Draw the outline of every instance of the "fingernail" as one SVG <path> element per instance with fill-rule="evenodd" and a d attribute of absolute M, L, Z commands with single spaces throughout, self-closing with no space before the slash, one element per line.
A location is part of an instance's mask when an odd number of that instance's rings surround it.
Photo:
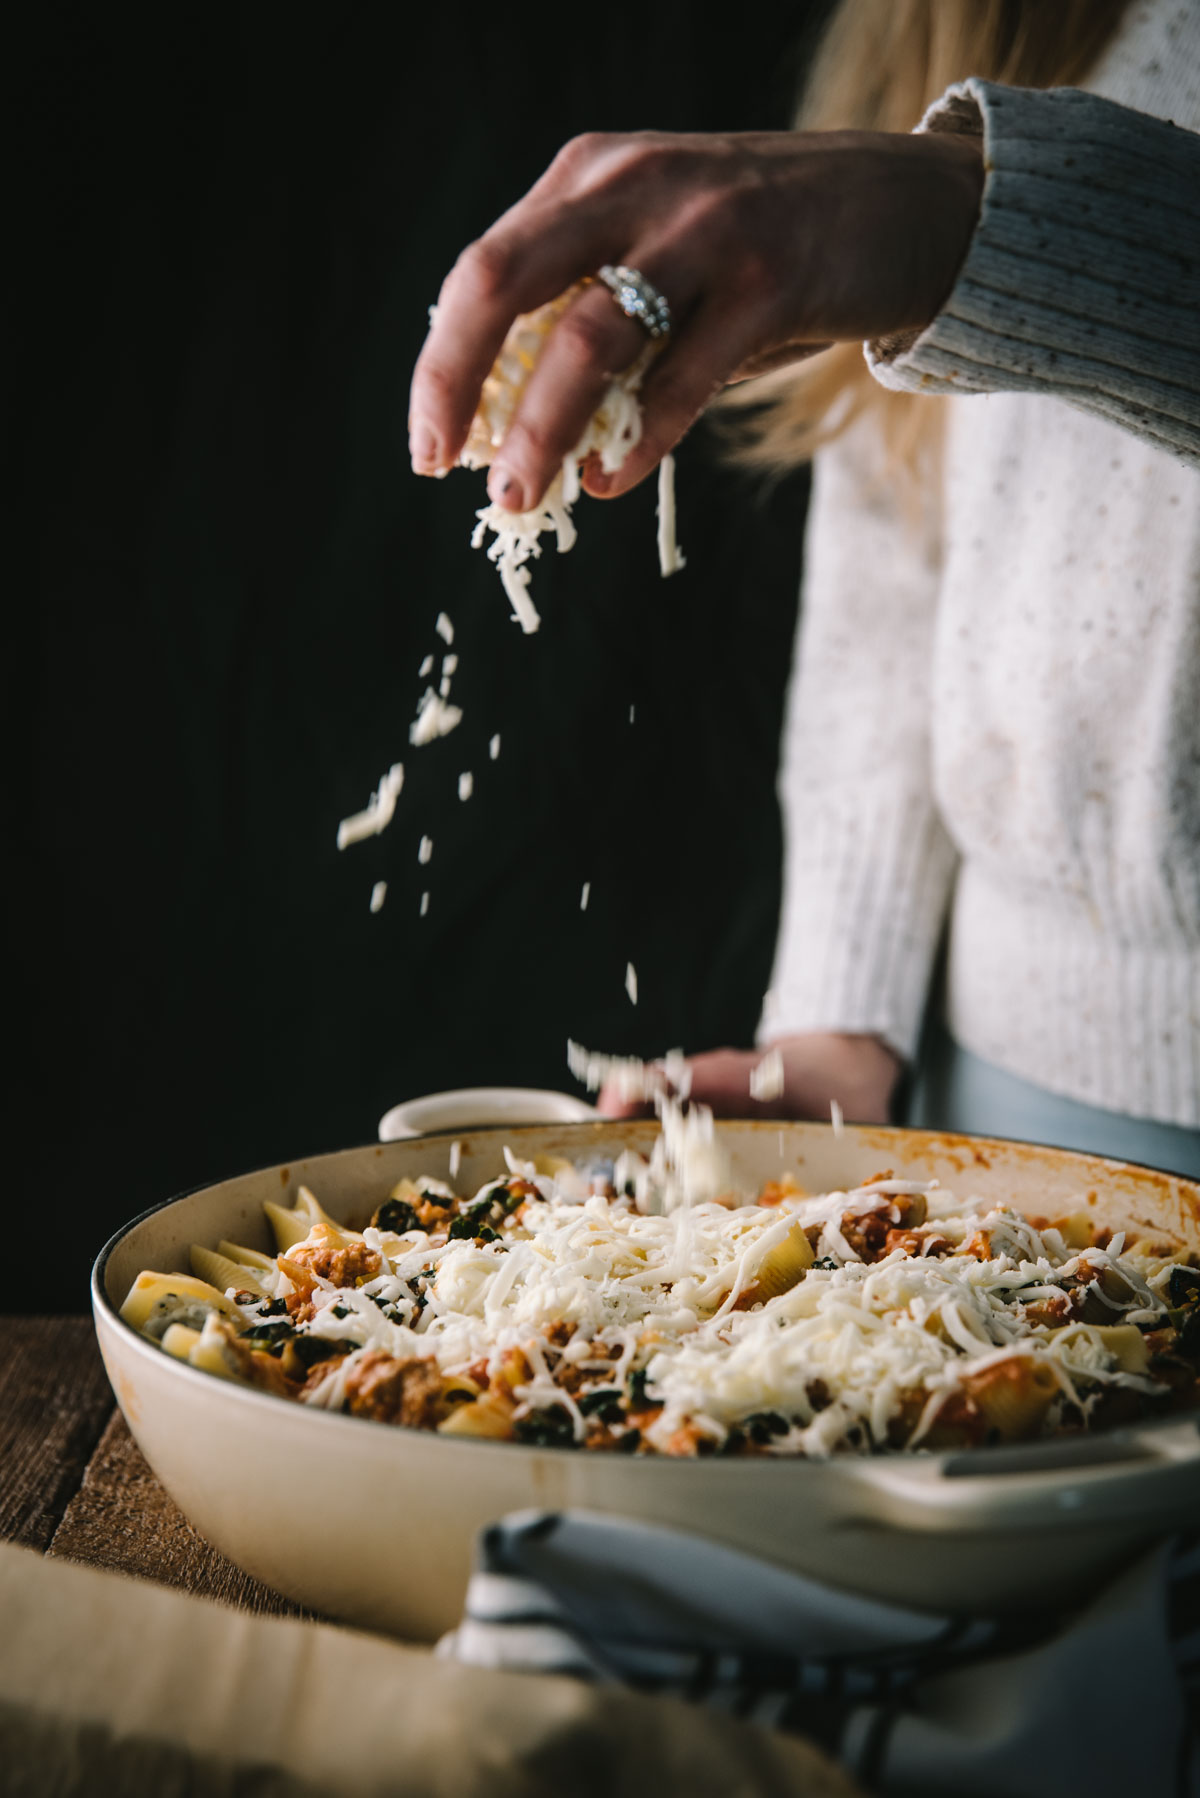
<path fill-rule="evenodd" d="M 598 469 L 588 473 L 586 484 L 589 492 L 595 497 L 604 497 L 610 492 L 614 484 L 614 477 Z"/>
<path fill-rule="evenodd" d="M 488 493 L 493 502 L 505 509 L 516 512 L 524 511 L 524 498 L 522 486 L 507 470 L 497 466 L 492 468 L 488 480 Z"/>
<path fill-rule="evenodd" d="M 415 420 L 410 429 L 409 443 L 411 460 L 414 471 L 424 474 L 436 472 L 441 465 L 440 447 L 436 433 L 424 420 Z"/>

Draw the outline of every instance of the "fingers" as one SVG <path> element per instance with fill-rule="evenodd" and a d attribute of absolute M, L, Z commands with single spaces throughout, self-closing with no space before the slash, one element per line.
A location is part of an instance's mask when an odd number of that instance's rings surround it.
<path fill-rule="evenodd" d="M 410 406 L 410 445 L 417 472 L 437 472 L 455 462 L 466 440 L 484 382 L 515 319 L 554 299 L 606 263 L 633 265 L 667 297 L 676 331 L 685 322 L 713 253 L 712 207 L 705 193 L 693 194 L 695 150 L 677 149 L 647 133 L 624 138 L 589 137 L 570 144 L 530 193 L 462 255 L 443 286 L 431 328 L 414 373 Z M 555 326 L 532 374 L 488 485 L 493 500 L 513 511 L 532 509 L 584 431 L 612 378 L 632 364 L 648 342 L 643 327 L 624 316 L 608 289 L 596 284 L 585 289 Z M 702 397 L 677 424 L 676 438 L 721 381 L 706 370 Z M 721 375 L 734 367 L 726 353 Z"/>
<path fill-rule="evenodd" d="M 552 300 L 605 263 L 619 260 L 630 239 L 630 217 L 638 186 L 625 178 L 645 152 L 638 140 L 591 133 L 568 143 L 532 189 L 461 255 L 443 285 L 429 333 L 415 368 L 410 398 L 410 446 L 416 471 L 432 474 L 453 464 L 462 449 L 485 379 L 515 318 Z"/>
<path fill-rule="evenodd" d="M 535 215 L 531 230 L 519 231 L 503 219 L 463 253 L 443 285 L 427 337 L 414 370 L 409 409 L 410 454 L 417 473 L 435 473 L 454 464 L 463 446 L 486 378 L 515 318 L 559 296 L 577 277 L 586 237 L 561 219 L 552 220 L 539 232 Z"/>
<path fill-rule="evenodd" d="M 515 511 L 526 511 L 536 505 L 562 465 L 563 459 L 577 446 L 617 372 L 629 368 L 648 342 L 643 327 L 623 314 L 606 286 L 598 283 L 586 288 L 557 323 L 534 369 L 489 475 L 488 490 L 494 502 Z M 652 282 L 655 275 L 643 270 Z"/>
<path fill-rule="evenodd" d="M 714 297 L 703 300 L 669 340 L 666 348 L 651 366 L 642 385 L 643 434 L 636 446 L 617 471 L 608 475 L 590 466 L 583 481 L 587 491 L 597 497 L 616 497 L 635 487 L 675 446 L 719 391 L 725 386 L 749 350 L 758 323 L 754 317 L 731 306 L 727 298 Z"/>

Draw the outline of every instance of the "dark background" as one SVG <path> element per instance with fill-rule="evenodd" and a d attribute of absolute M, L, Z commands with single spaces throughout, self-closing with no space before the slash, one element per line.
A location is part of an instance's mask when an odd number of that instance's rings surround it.
<path fill-rule="evenodd" d="M 530 184 L 564 139 L 585 128 L 759 128 L 785 125 L 815 5 L 756 6 L 727 33 L 704 35 L 694 6 L 668 3 L 591 15 L 585 40 L 565 11 L 505 30 L 481 7 L 320 9 L 267 23 L 253 7 L 150 15 L 48 11 L 13 58 L 21 77 L 12 398 L 14 533 L 33 552 L 10 600 L 12 1007 L 19 1067 L 9 1214 L 25 1221 L 38 1278 L 5 1281 L 7 1305 L 76 1309 L 92 1254 L 124 1219 L 176 1191 L 257 1166 L 370 1139 L 385 1108 L 419 1092 L 481 1082 L 570 1086 L 564 1042 L 643 1055 L 750 1041 L 769 974 L 779 893 L 775 763 L 800 564 L 803 479 L 764 492 L 724 462 L 711 430 L 697 430 L 678 457 L 683 575 L 659 582 L 651 488 L 611 505 L 581 501 L 577 549 L 534 569 L 541 634 L 521 635 L 492 568 L 468 543 L 481 476 L 420 483 L 406 466 L 406 394 L 428 307 L 457 252 Z M 440 609 L 456 624 L 458 731 L 418 751 L 407 735 Z M 334 834 L 395 759 L 407 769 L 396 818 L 384 835 L 338 855 Z M 640 976 L 636 1010 L 623 991 L 627 960 Z M 374 880 L 389 883 L 382 912 L 367 910 Z M 458 802 L 460 770 L 474 771 L 474 797 Z M 428 869 L 416 863 L 422 833 L 435 842 Z"/>

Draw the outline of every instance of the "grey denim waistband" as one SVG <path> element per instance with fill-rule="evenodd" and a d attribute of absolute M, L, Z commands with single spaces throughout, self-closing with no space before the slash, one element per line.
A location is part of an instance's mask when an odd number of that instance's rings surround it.
<path fill-rule="evenodd" d="M 929 1029 L 913 1074 L 902 1121 L 912 1126 L 1026 1140 L 1110 1157 L 1200 1179 L 1200 1130 L 1156 1122 L 1092 1107 L 1025 1081 L 974 1055 L 957 1043 L 939 1023 Z"/>

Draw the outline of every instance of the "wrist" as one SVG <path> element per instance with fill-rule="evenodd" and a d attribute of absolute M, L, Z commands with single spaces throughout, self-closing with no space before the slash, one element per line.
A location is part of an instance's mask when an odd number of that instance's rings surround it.
<path fill-rule="evenodd" d="M 944 307 L 961 273 L 979 220 L 985 177 L 982 138 L 976 135 L 944 132 L 922 132 L 916 138 L 925 148 L 934 182 L 935 231 L 931 232 L 927 272 L 928 285 L 921 328 L 926 327 Z"/>

